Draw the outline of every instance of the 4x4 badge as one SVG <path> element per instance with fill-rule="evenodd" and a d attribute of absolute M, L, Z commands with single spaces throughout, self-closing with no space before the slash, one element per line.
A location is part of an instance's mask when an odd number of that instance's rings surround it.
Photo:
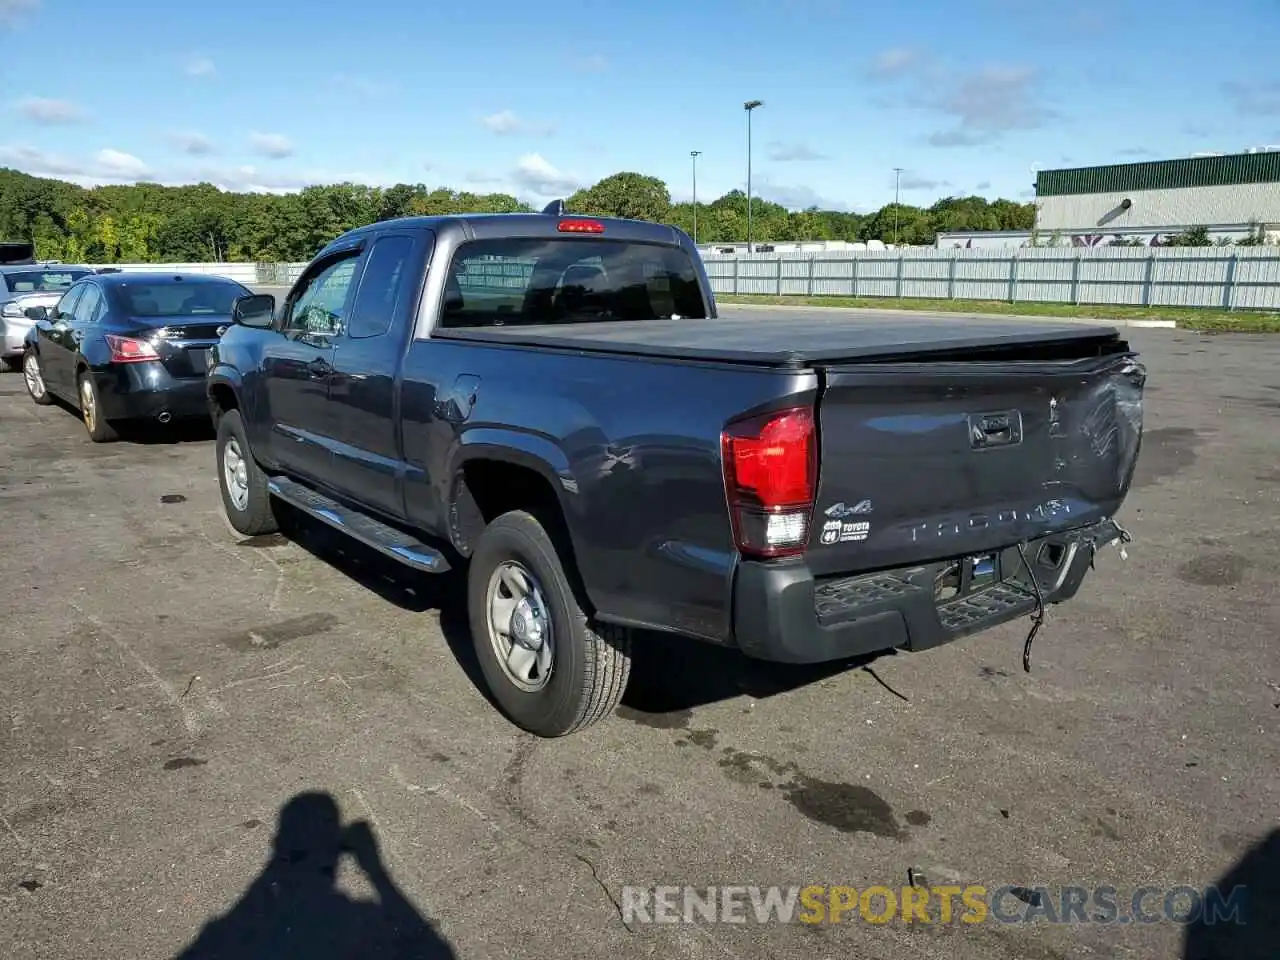
<path fill-rule="evenodd" d="M 825 509 L 825 515 L 834 519 L 841 519 L 858 515 L 864 515 L 872 512 L 872 501 L 868 499 L 863 499 L 850 508 L 842 501 L 837 503 Z"/>

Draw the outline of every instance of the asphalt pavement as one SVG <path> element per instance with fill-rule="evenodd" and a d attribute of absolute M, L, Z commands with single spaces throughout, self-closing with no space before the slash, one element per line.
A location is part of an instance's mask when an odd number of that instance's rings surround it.
<path fill-rule="evenodd" d="M 893 655 L 843 669 L 783 670 L 683 640 L 641 637 L 633 686 L 617 715 L 572 738 L 540 742 L 507 724 L 479 687 L 457 584 L 412 575 L 306 524 L 266 538 L 239 538 L 224 522 L 207 428 L 150 431 L 94 446 L 71 410 L 32 405 L 17 374 L 0 374 L 0 625 L 0 954 L 3 958 L 370 956 L 493 958 L 875 958 L 1274 957 L 1280 852 L 1280 537 L 1280 338 L 1129 330 L 1150 367 L 1145 437 L 1134 489 L 1120 517 L 1135 537 L 1126 559 L 1107 549 L 1076 600 L 1051 610 L 1035 646 L 1032 673 L 1020 671 L 1024 621 L 921 654 Z M 1245 883 L 1252 889 L 1247 924 L 1103 923 L 1095 904 L 1073 923 L 872 923 L 854 911 L 840 923 L 646 922 L 622 910 L 627 885 L 902 886 L 928 883 L 1017 887 L 1004 912 L 1044 905 L 1036 888 L 1115 886 L 1122 914 L 1134 889 L 1179 887 Z"/>

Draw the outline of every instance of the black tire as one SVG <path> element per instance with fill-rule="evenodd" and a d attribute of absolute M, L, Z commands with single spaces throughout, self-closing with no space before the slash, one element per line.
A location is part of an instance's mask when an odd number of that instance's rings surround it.
<path fill-rule="evenodd" d="M 20 354 L 19 356 L 7 356 L 3 358 L 3 363 L 4 369 L 10 372 L 19 372 L 22 370 L 23 358 Z"/>
<path fill-rule="evenodd" d="M 26 379 L 24 373 L 24 379 L 29 395 L 34 403 L 38 405 L 50 405 L 55 402 L 43 379 L 43 370 L 39 359 L 39 355 L 32 350 L 28 350 L 23 357 L 23 364 L 34 364 L 39 384 L 39 393 L 33 390 L 31 381 Z"/>
<path fill-rule="evenodd" d="M 553 541 L 537 518 L 525 511 L 513 511 L 496 518 L 480 535 L 469 565 L 467 590 L 470 625 L 477 657 L 491 694 L 511 721 L 528 732 L 547 738 L 564 736 L 593 724 L 613 712 L 625 690 L 631 667 L 631 630 L 591 621 L 583 611 Z M 491 639 L 489 624 L 490 582 L 502 564 L 517 562 L 537 579 L 550 621 L 553 657 L 546 684 L 536 691 L 523 690 L 508 674 Z"/>
<path fill-rule="evenodd" d="M 216 461 L 219 486 L 228 522 L 238 532 L 246 536 L 254 536 L 276 532 L 279 527 L 268 485 L 267 476 L 253 457 L 239 410 L 232 409 L 222 414 L 217 424 Z M 244 468 L 246 495 L 243 507 L 238 505 L 228 486 L 226 459 L 229 446 L 239 456 Z"/>
<path fill-rule="evenodd" d="M 98 443 L 114 442 L 118 437 L 117 432 L 110 422 L 101 414 L 102 408 L 95 381 L 87 370 L 82 370 L 77 379 L 77 396 L 80 403 L 82 418 L 91 441 Z"/>

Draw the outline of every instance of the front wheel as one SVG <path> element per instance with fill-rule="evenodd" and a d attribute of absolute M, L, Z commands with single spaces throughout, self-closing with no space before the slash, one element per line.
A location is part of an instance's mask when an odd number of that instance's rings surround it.
<path fill-rule="evenodd" d="M 267 476 L 253 458 L 239 411 L 234 409 L 224 412 L 218 422 L 216 448 L 217 472 L 225 512 L 229 522 L 236 531 L 246 536 L 254 536 L 277 532 L 278 525 L 268 486 Z"/>
<path fill-rule="evenodd" d="M 530 513 L 514 510 L 495 519 L 480 535 L 468 570 L 468 607 L 473 643 L 488 686 L 499 706 L 516 725 L 541 737 L 560 737 L 589 726 L 611 713 L 621 699 L 630 671 L 631 633 L 627 629 L 591 621 L 580 607 L 561 559 L 543 525 Z"/>
<path fill-rule="evenodd" d="M 38 405 L 48 405 L 54 402 L 47 389 L 38 355 L 33 350 L 29 350 L 24 354 L 23 363 L 24 381 L 31 399 Z"/>

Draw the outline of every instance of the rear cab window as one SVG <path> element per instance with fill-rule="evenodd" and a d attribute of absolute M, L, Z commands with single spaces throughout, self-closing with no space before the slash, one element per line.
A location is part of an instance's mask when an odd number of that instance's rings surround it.
<path fill-rule="evenodd" d="M 2 275 L 10 293 L 63 293 L 76 281 L 90 275 L 89 271 L 78 271 L 50 269 L 35 269 L 26 271 L 7 271 Z"/>
<path fill-rule="evenodd" d="M 508 238 L 470 241 L 459 246 L 448 269 L 440 326 L 449 328 L 706 318 L 708 312 L 694 263 L 684 249 L 660 244 L 602 239 L 556 238 Z"/>

